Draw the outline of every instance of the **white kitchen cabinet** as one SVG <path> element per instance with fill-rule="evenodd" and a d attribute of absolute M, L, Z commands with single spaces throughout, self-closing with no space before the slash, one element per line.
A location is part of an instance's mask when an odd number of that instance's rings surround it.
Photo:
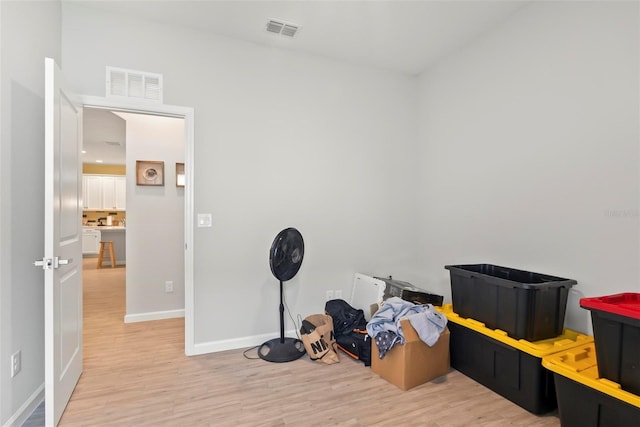
<path fill-rule="evenodd" d="M 126 176 L 116 175 L 90 175 L 88 174 L 83 176 L 83 184 L 84 210 L 126 210 Z"/>
<path fill-rule="evenodd" d="M 84 209 L 89 210 L 98 210 L 103 209 L 103 191 L 102 176 L 98 175 L 83 175 L 83 183 Z"/>
<path fill-rule="evenodd" d="M 126 210 L 126 176 L 115 176 L 115 205 L 117 210 Z"/>
<path fill-rule="evenodd" d="M 116 209 L 115 204 L 115 177 L 111 176 L 102 176 L 102 207 L 105 209 Z"/>
<path fill-rule="evenodd" d="M 98 254 L 99 250 L 99 243 L 101 239 L 101 233 L 99 230 L 91 229 L 83 229 L 82 242 L 82 250 L 83 254 Z"/>

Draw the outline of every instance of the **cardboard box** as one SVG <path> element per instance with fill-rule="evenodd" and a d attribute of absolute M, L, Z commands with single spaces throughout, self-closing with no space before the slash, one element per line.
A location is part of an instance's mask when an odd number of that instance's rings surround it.
<path fill-rule="evenodd" d="M 408 390 L 414 387 L 449 373 L 450 368 L 449 349 L 449 331 L 447 327 L 443 332 L 434 346 L 430 347 L 420 339 L 408 320 L 404 319 L 401 322 L 406 344 L 396 345 L 380 360 L 376 342 L 372 343 L 372 356 L 371 370 L 403 390 Z"/>

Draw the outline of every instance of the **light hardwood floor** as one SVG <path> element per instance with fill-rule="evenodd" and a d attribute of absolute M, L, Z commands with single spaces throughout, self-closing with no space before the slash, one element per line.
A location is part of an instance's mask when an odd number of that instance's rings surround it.
<path fill-rule="evenodd" d="M 85 259 L 84 294 L 84 372 L 62 417 L 59 426 L 367 426 L 408 425 L 431 426 L 560 426 L 557 413 L 535 416 L 456 371 L 451 371 L 447 376 L 405 392 L 382 379 L 361 364 L 342 355 L 340 364 L 326 366 L 310 361 L 307 356 L 293 362 L 279 364 L 244 358 L 242 349 L 188 358 L 184 354 L 184 319 L 175 319 L 128 324 L 122 323 L 125 312 L 125 268 L 95 270 L 95 259 Z M 210 327 L 233 327 L 233 318 L 225 324 Z M 256 357 L 253 350 L 247 355 Z M 238 316 L 244 315 L 239 307 Z"/>

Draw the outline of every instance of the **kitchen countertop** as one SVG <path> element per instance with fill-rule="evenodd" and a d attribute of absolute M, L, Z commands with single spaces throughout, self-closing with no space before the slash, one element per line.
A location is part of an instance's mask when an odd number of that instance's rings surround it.
<path fill-rule="evenodd" d="M 83 250 L 85 245 L 85 239 L 87 242 L 87 249 L 83 255 L 90 256 L 94 256 L 98 254 L 100 249 L 98 243 L 100 241 L 112 241 L 116 259 L 116 265 L 126 265 L 126 241 L 127 237 L 126 228 L 123 226 L 111 226 L 85 225 L 82 232 L 83 242 Z M 111 261 L 109 257 L 107 261 Z"/>
<path fill-rule="evenodd" d="M 83 226 L 83 229 L 89 229 L 102 230 L 117 231 L 121 230 L 123 231 L 127 228 L 123 226 L 104 226 L 90 225 L 88 226 Z"/>

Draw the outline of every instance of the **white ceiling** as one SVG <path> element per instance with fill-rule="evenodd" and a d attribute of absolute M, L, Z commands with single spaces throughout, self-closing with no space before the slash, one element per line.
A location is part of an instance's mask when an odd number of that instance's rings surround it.
<path fill-rule="evenodd" d="M 104 164 L 124 165 L 126 150 L 125 144 L 126 138 L 126 121 L 122 118 L 110 111 L 106 110 L 91 108 L 84 108 L 83 115 L 83 163 L 93 163 L 99 160 Z"/>
<path fill-rule="evenodd" d="M 125 1 L 119 0 L 64 0 L 81 3 L 87 6 L 167 24 L 172 24 L 255 43 L 323 56 L 354 63 L 412 74 L 419 74 L 444 55 L 464 45 L 526 5 L 529 1 L 515 0 L 485 1 L 431 0 L 344 0 L 340 1 L 314 0 L 265 1 L 179 0 L 166 1 L 144 0 Z M 265 31 L 268 19 L 282 20 L 300 25 L 302 29 L 293 39 Z"/>
<path fill-rule="evenodd" d="M 262 45 L 331 58 L 337 60 L 414 75 L 421 73 L 444 56 L 462 47 L 510 16 L 529 2 L 518 0 L 485 1 L 481 0 L 462 1 L 452 0 L 344 0 L 340 1 L 318 0 L 261 1 L 175 0 L 164 1 L 148 0 L 63 0 L 110 12 L 125 14 L 165 24 L 177 25 Z M 114 147 L 103 142 L 116 138 L 112 135 L 102 135 L 98 121 L 101 117 L 113 121 L 114 114 L 99 111 L 92 115 L 93 124 L 85 127 L 85 148 L 91 147 L 91 154 L 87 153 L 87 162 L 102 157 L 105 163 L 124 164 L 124 140 L 120 159 L 111 159 Z M 293 39 L 267 32 L 266 25 L 269 18 L 300 25 L 301 29 Z"/>

